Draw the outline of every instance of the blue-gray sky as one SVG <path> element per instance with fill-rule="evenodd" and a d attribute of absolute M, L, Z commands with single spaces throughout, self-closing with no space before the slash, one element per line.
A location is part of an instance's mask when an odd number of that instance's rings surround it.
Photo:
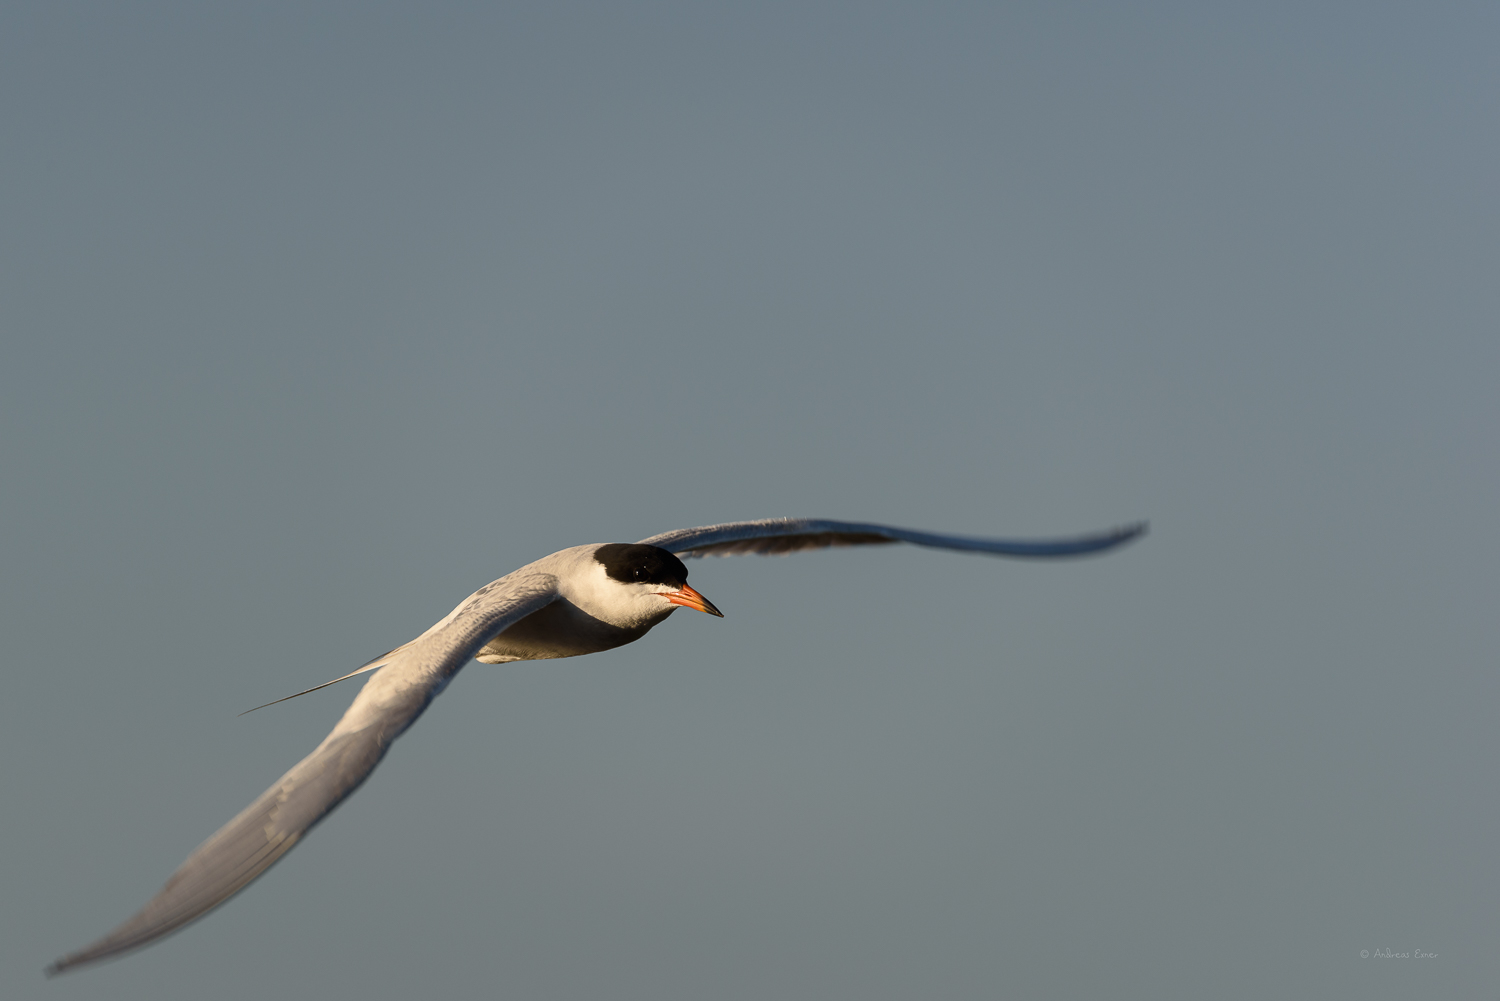
<path fill-rule="evenodd" d="M 0 871 L 0 995 L 24 999 L 495 998 L 717 999 L 1490 997 L 1500 977 L 1500 806 L 1496 599 L 1500 335 L 1497 8 L 1492 4 L 84 4 L 49 1 L 0 8 L 0 546 L 0 778 L 7 847 Z M 556 548 L 774 514 L 843 517 L 978 534 L 1067 534 L 1150 517 L 1152 537 L 1107 559 L 1049 566 L 892 549 L 699 562 L 692 580 L 729 618 L 678 615 L 636 646 L 575 661 L 467 668 L 360 791 L 276 868 L 219 912 L 144 953 L 43 983 L 43 964 L 103 933 L 145 901 L 189 851 L 319 741 L 353 695 L 355 682 L 239 719 L 235 712 L 339 674 L 423 630 L 475 587 Z"/>

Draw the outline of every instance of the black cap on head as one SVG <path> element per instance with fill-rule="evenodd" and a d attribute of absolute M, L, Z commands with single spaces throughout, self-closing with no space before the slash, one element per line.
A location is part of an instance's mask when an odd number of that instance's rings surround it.
<path fill-rule="evenodd" d="M 594 558 L 605 568 L 607 576 L 623 583 L 632 583 L 680 586 L 685 583 L 688 573 L 686 566 L 671 552 L 654 546 L 635 544 L 606 544 L 598 548 Z"/>

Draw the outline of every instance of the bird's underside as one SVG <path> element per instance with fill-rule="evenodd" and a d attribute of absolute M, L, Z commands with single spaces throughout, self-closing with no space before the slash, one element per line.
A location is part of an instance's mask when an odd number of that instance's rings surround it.
<path fill-rule="evenodd" d="M 935 534 L 878 525 L 810 519 L 775 519 L 724 524 L 664 533 L 636 543 L 583 546 L 553 554 L 482 587 L 422 635 L 346 676 L 376 671 L 327 738 L 259 798 L 194 851 L 142 910 L 102 939 L 48 966 L 48 975 L 121 955 L 160 939 L 219 906 L 267 870 L 368 777 L 393 742 L 472 658 L 490 663 L 572 656 L 612 648 L 638 639 L 679 606 L 720 614 L 709 601 L 686 584 L 687 570 L 678 557 L 778 554 L 828 547 L 909 543 L 928 547 L 1027 558 L 1053 558 L 1103 553 L 1144 533 L 1143 523 L 1089 536 L 1055 540 L 1002 540 Z"/>

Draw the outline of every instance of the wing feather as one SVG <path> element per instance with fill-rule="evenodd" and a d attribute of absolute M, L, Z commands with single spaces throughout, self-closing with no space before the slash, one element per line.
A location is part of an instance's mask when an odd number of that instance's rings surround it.
<path fill-rule="evenodd" d="M 640 541 L 672 551 L 683 558 L 751 554 L 778 555 L 809 549 L 904 542 L 928 547 L 1027 558 L 1048 558 L 1086 555 L 1107 551 L 1142 535 L 1148 526 L 1143 522 L 1085 536 L 1043 540 L 1010 540 L 932 533 L 882 525 L 815 519 L 784 518 L 728 523 L 663 533 Z"/>
<path fill-rule="evenodd" d="M 556 579 L 549 575 L 519 571 L 482 588 L 420 638 L 393 652 L 385 666 L 370 679 L 330 735 L 259 798 L 194 851 L 143 909 L 102 939 L 59 960 L 46 970 L 50 976 L 77 966 L 111 958 L 146 945 L 186 925 L 229 899 L 269 868 L 368 778 L 397 736 L 404 732 L 483 645 L 509 625 L 556 599 Z"/>

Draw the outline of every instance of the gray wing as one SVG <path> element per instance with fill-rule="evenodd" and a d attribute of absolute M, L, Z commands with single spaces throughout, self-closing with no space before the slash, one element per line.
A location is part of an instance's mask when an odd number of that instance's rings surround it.
<path fill-rule="evenodd" d="M 195 850 L 144 908 L 104 938 L 55 962 L 47 971 L 50 975 L 140 948 L 184 926 L 230 898 L 273 865 L 313 827 L 365 781 L 395 739 L 408 728 L 478 650 L 503 629 L 556 599 L 556 579 L 550 575 L 519 571 L 482 588 L 426 633 L 397 651 L 369 681 L 329 736 L 252 804 Z"/>
<path fill-rule="evenodd" d="M 777 555 L 816 548 L 905 542 L 929 547 L 1016 557 L 1041 558 L 1076 556 L 1103 552 L 1128 542 L 1146 532 L 1147 524 L 1142 522 L 1100 533 L 1062 539 L 1036 540 L 1009 540 L 938 534 L 880 525 L 816 519 L 783 518 L 729 523 L 667 532 L 642 540 L 641 544 L 655 545 L 685 557 L 755 554 Z"/>

